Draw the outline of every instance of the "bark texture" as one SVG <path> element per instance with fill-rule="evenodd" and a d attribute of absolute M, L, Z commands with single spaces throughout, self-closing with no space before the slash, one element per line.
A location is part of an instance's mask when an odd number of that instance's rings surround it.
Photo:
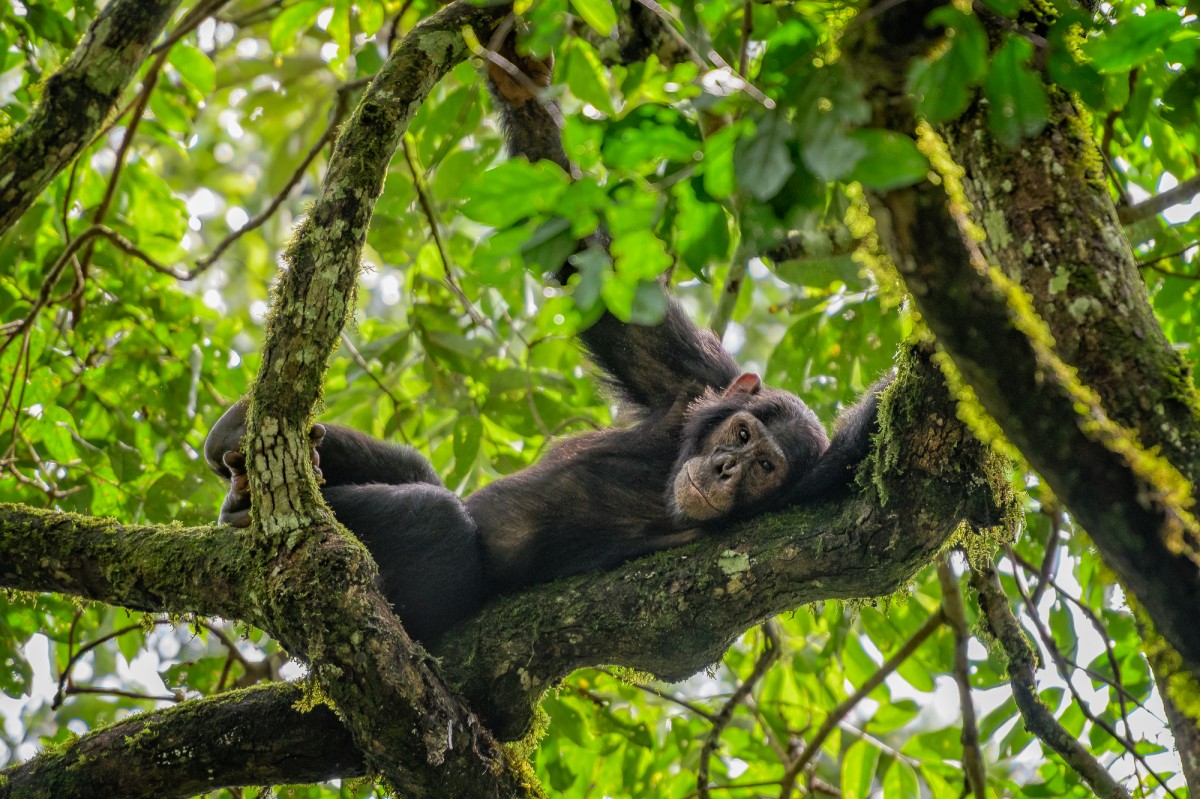
<path fill-rule="evenodd" d="M 42 510 L 0 502 L 0 588 L 41 592 L 50 591 L 149 612 L 191 613 L 252 621 L 259 615 L 245 597 L 254 570 L 243 537 L 234 528 L 217 526 L 186 528 L 174 526 L 122 525 L 112 520 Z"/>
<path fill-rule="evenodd" d="M 227 785 L 263 785 L 316 782 L 329 779 L 356 777 L 366 773 L 362 758 L 336 714 L 328 706 L 318 705 L 308 712 L 295 709 L 305 699 L 300 685 L 276 684 L 223 694 L 211 698 L 187 702 L 164 711 L 136 715 L 89 734 L 70 744 L 47 748 L 34 759 L 3 772 L 7 780 L 0 779 L 0 799 L 84 799 L 88 797 L 185 797 L 205 793 Z M 228 782 L 231 774 L 239 775 L 237 782 Z"/>
<path fill-rule="evenodd" d="M 123 91 L 145 59 L 150 47 L 178 5 L 180 0 L 112 0 L 96 18 L 65 65 L 47 81 L 41 102 L 7 142 L 0 143 L 0 235 L 9 229 L 49 183 L 89 143 L 114 110 Z"/>
<path fill-rule="evenodd" d="M 948 208 L 946 189 L 927 183 L 878 198 L 889 219 L 883 237 L 923 318 L 990 415 L 1091 536 L 1106 561 L 1145 608 L 1159 632 L 1177 649 L 1194 674 L 1200 674 L 1200 627 L 1195 624 L 1194 609 L 1200 606 L 1200 573 L 1194 524 L 1187 511 L 1187 487 L 1195 485 L 1200 454 L 1200 404 L 1182 359 L 1171 348 L 1154 319 L 1141 278 L 1101 176 L 1091 135 L 1069 97 L 1051 88 L 1052 119 L 1044 131 L 1015 150 L 1005 148 L 990 134 L 982 101 L 942 131 L 950 159 L 965 171 L 960 194 L 952 184 L 949 201 L 970 206 L 956 217 Z M 901 48 L 871 59 L 870 81 L 881 88 L 877 119 L 910 136 L 917 126 L 906 110 L 881 101 L 896 91 L 895 81 L 905 74 L 907 49 Z M 878 23 L 893 41 L 903 38 L 904 25 L 883 15 Z M 980 245 L 962 223 L 967 216 L 988 234 Z M 1155 446 L 1169 465 L 1147 454 Z"/>
<path fill-rule="evenodd" d="M 964 519 L 979 527 L 1010 525 L 1016 512 L 1005 462 L 965 432 L 937 369 L 923 353 L 914 353 L 905 363 L 882 408 L 884 431 L 851 496 L 755 520 L 687 547 L 663 552 L 613 571 L 564 580 L 503 599 L 447 637 L 437 651 L 446 681 L 467 698 L 499 736 L 515 739 L 528 730 L 534 707 L 544 691 L 577 667 L 614 663 L 652 672 L 665 679 L 682 679 L 717 661 L 733 639 L 762 620 L 816 600 L 884 595 L 900 588 L 950 542 Z M 233 694 L 214 704 L 191 703 L 142 717 L 147 725 L 172 724 L 184 708 L 196 706 L 187 723 L 210 730 L 210 713 L 231 731 L 253 723 L 258 713 L 271 713 L 288 740 L 308 754 L 302 761 L 283 757 L 284 748 L 262 741 L 266 754 L 229 758 L 225 766 L 212 765 L 208 786 L 259 784 L 260 768 L 278 768 L 276 782 L 298 782 L 315 773 L 346 777 L 360 774 L 361 765 L 346 766 L 343 741 L 317 716 L 289 710 L 294 700 L 257 697 L 240 712 Z M 446 780 L 432 795 L 445 795 L 480 774 L 454 775 L 447 766 L 430 767 L 418 735 L 399 755 L 391 753 L 391 770 L 413 774 L 402 781 L 417 796 L 426 780 Z M 192 796 L 191 783 L 177 791 L 161 788 L 180 761 L 126 759 L 129 772 L 120 795 L 130 798 Z M 69 746 L 40 756 L 70 766 L 78 793 L 62 791 L 60 797 L 87 796 L 85 773 L 91 763 L 102 781 L 114 762 L 91 742 L 102 730 L 70 746 L 90 746 L 87 759 L 69 754 Z M 418 730 L 419 719 L 397 699 L 374 709 L 377 727 L 397 721 Z M 4 773 L 33 792 L 55 771 L 48 766 L 24 764 Z M 280 572 L 280 581 L 312 590 L 316 572 L 300 558 Z M 365 626 L 355 626 L 359 649 L 372 650 L 397 630 L 377 629 L 368 613 Z M 393 690 L 352 675 L 354 689 L 377 696 Z M 338 624 L 345 607 L 330 607 L 328 617 L 313 624 Z M 260 594 L 241 594 L 237 601 L 250 610 Z M 209 566 L 199 562 L 193 580 L 204 584 Z M 388 669 L 371 680 L 406 679 Z M 367 651 L 355 665 L 365 669 L 375 654 Z M 340 552 L 344 541 L 330 537 L 330 553 Z M 58 564 L 47 556 L 42 567 L 51 574 Z M 118 595 L 93 597 L 121 605 Z M 331 569 L 347 564 L 331 556 Z M 0 563 L 10 560 L 0 547 Z M 193 737 L 188 744 L 207 745 Z"/>

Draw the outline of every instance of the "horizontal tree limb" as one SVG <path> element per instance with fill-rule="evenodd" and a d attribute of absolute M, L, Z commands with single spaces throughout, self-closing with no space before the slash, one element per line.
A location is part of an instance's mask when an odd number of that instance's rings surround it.
<path fill-rule="evenodd" d="M 176 525 L 124 525 L 113 520 L 31 508 L 9 503 L 0 503 L 0 588 L 39 592 L 55 592 L 147 612 L 191 613 L 257 622 L 253 604 L 246 600 L 247 578 L 253 571 L 253 562 L 249 559 L 244 535 L 229 526 L 184 527 Z"/>
<path fill-rule="evenodd" d="M 907 359 L 882 408 L 883 432 L 854 492 L 829 501 L 751 520 L 732 530 L 604 572 L 559 581 L 499 600 L 448 636 L 436 650 L 446 682 L 466 695 L 498 736 L 515 739 L 527 731 L 534 706 L 546 689 L 576 668 L 611 663 L 649 671 L 668 681 L 685 678 L 718 660 L 733 639 L 762 620 L 823 599 L 878 596 L 896 591 L 941 550 L 964 518 L 979 526 L 1001 525 L 1012 519 L 1013 501 L 1005 462 L 971 437 L 953 415 L 954 408 L 938 372 L 925 355 Z M 278 782 L 303 782 L 315 770 L 334 776 L 352 776 L 360 771 L 337 772 L 345 765 L 340 746 L 327 728 L 302 714 L 287 721 L 287 735 L 313 752 L 301 770 L 296 761 L 281 761 Z M 216 768 L 211 786 L 255 783 L 236 758 L 225 768 Z M 158 791 L 123 793 L 128 798 L 188 796 L 188 791 Z M 428 771 L 431 767 L 418 759 L 406 765 L 415 772 Z M 199 704 L 190 702 L 158 713 L 168 715 Z M 56 563 L 51 556 L 41 574 L 54 575 Z M 143 784 L 157 786 L 159 777 L 147 773 Z M 319 741 L 333 740 L 328 752 L 319 751 Z M 196 713 L 227 713 L 205 705 Z M 202 563 L 195 580 L 205 580 Z"/>
<path fill-rule="evenodd" d="M 88 799 L 92 797 L 189 797 L 227 786 L 307 783 L 365 775 L 364 761 L 343 724 L 328 705 L 318 704 L 310 710 L 296 709 L 305 699 L 302 685 L 276 683 L 191 701 L 159 711 L 138 714 L 85 735 L 70 744 L 46 750 L 33 759 L 0 772 L 0 799 Z"/>

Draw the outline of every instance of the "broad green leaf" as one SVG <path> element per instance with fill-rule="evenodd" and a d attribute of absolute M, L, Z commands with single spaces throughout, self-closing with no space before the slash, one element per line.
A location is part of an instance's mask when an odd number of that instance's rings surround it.
<path fill-rule="evenodd" d="M 283 10 L 272 20 L 270 32 L 270 43 L 273 50 L 280 53 L 290 53 L 295 47 L 300 34 L 312 27 L 315 23 L 318 15 L 325 6 L 322 0 L 303 0 Z"/>
<path fill-rule="evenodd" d="M 603 36 L 607 37 L 611 35 L 617 24 L 617 14 L 610 0 L 571 0 L 571 5 L 587 24 Z"/>
<path fill-rule="evenodd" d="M 1049 112 L 1047 96 L 1040 77 L 1026 66 L 1033 53 L 1032 44 L 1026 39 L 1015 36 L 1008 36 L 1003 46 L 994 56 L 984 86 L 985 93 L 989 101 L 989 125 L 999 140 L 1007 146 L 1016 147 L 1023 138 L 1038 134 L 1048 121 Z"/>
<path fill-rule="evenodd" d="M 211 58 L 198 48 L 181 41 L 171 49 L 168 61 L 178 71 L 182 78 L 193 86 L 203 94 L 207 95 L 214 91 L 216 84 L 216 68 Z"/>
<path fill-rule="evenodd" d="M 841 767 L 841 795 L 847 799 L 867 799 L 871 793 L 871 788 L 879 758 L 879 749 L 863 740 L 853 742 L 843 757 Z"/>
<path fill-rule="evenodd" d="M 939 49 L 936 57 L 931 60 L 923 58 L 914 59 L 908 74 L 907 89 L 916 99 L 917 111 L 932 124 L 940 124 L 958 116 L 965 110 L 971 99 L 973 89 L 984 76 L 987 66 L 987 37 L 976 16 L 965 14 L 951 6 L 944 6 L 929 14 L 929 23 L 946 26 L 947 46 Z"/>
<path fill-rule="evenodd" d="M 788 143 L 794 132 L 782 113 L 767 112 L 758 119 L 754 136 L 738 140 L 734 153 L 734 166 L 739 185 L 760 201 L 769 200 L 781 189 L 794 169 L 791 159 Z"/>
<path fill-rule="evenodd" d="M 1119 20 L 1099 37 L 1084 43 L 1084 53 L 1091 58 L 1100 72 L 1105 73 L 1126 71 L 1146 60 L 1169 41 L 1176 32 L 1183 30 L 1182 21 L 1178 13 L 1169 9 L 1152 9 L 1143 15 L 1130 15 Z"/>
<path fill-rule="evenodd" d="M 888 767 L 883 779 L 883 796 L 889 799 L 920 799 L 920 787 L 916 772 L 910 765 L 902 760 L 895 760 Z"/>
<path fill-rule="evenodd" d="M 565 61 L 565 68 L 560 74 L 565 75 L 565 80 L 572 93 L 580 99 L 611 116 L 616 114 L 610 94 L 610 83 L 607 72 L 591 46 L 581 40 L 572 40 Z"/>
<path fill-rule="evenodd" d="M 472 219 L 487 224 L 503 227 L 539 212 L 551 211 L 568 184 L 568 177 L 557 167 L 544 162 L 532 164 L 522 159 L 510 159 L 472 181 L 467 193 L 470 199 L 463 205 L 462 212 Z"/>
<path fill-rule="evenodd" d="M 853 132 L 850 136 L 865 147 L 865 152 L 848 175 L 848 179 L 856 180 L 873 189 L 883 191 L 915 184 L 923 180 L 929 169 L 929 163 L 911 138 L 895 132 L 870 129 Z"/>

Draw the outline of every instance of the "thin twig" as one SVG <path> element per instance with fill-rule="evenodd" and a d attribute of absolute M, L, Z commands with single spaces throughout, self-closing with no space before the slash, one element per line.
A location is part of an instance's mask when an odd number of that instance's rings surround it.
<path fill-rule="evenodd" d="M 711 723 L 715 723 L 716 715 L 704 708 L 694 703 L 671 694 L 648 684 L 634 683 L 633 687 L 643 692 L 681 707 Z M 596 671 L 623 683 L 628 684 L 611 671 L 603 668 L 597 668 Z"/>
<path fill-rule="evenodd" d="M 719 745 L 722 733 L 732 720 L 734 711 L 751 693 L 756 685 L 765 675 L 770 668 L 780 658 L 781 648 L 777 626 L 774 621 L 767 621 L 761 627 L 765 641 L 762 653 L 756 661 L 751 673 L 730 696 L 713 719 L 712 726 L 701 748 L 699 766 L 697 772 L 697 796 L 701 799 L 709 799 L 709 764 Z"/>
<path fill-rule="evenodd" d="M 1132 756 L 1136 763 L 1140 763 L 1172 799 L 1178 799 L 1175 794 L 1138 751 L 1126 718 L 1127 735 L 1123 736 L 1109 724 L 1091 711 L 1071 679 L 1071 665 L 1060 649 L 1031 600 L 1018 571 L 1014 570 L 1014 581 L 1042 643 L 1054 663 L 1056 671 L 1065 683 L 1077 706 L 1087 720 L 1099 727 Z M 1018 565 L 1013 549 L 1009 545 L 1005 550 L 1014 566 Z"/>
<path fill-rule="evenodd" d="M 459 284 L 455 274 L 454 265 L 440 232 L 440 224 L 427 191 L 422 174 L 409 147 L 409 138 L 407 133 L 401 142 L 401 148 L 411 172 L 419 204 L 429 225 L 432 237 L 443 264 L 444 282 L 457 297 L 474 324 L 488 328 L 495 334 L 491 322 L 482 315 L 467 296 Z"/>
<path fill-rule="evenodd" d="M 675 22 L 669 13 L 655 0 L 635 0 L 641 5 L 659 17 L 668 32 L 689 56 L 690 60 L 703 70 L 707 71 L 712 68 L 675 27 Z M 740 89 L 768 109 L 776 108 L 776 103 L 743 76 L 740 81 Z M 732 75 L 739 75 L 720 55 L 715 49 L 709 49 L 708 60 L 717 66 L 726 70 Z"/>
<path fill-rule="evenodd" d="M 1060 724 L 1038 695 L 1035 673 L 1036 664 L 1034 652 L 1014 614 L 993 565 L 989 563 L 971 568 L 971 581 L 977 592 L 984 622 L 1007 656 L 1009 679 L 1014 698 L 1028 730 L 1061 756 L 1102 799 L 1130 799 L 1130 795 L 1086 748 Z"/>
<path fill-rule="evenodd" d="M 217 261 L 227 248 L 244 235 L 258 228 L 271 218 L 295 187 L 299 184 L 308 168 L 324 148 L 334 140 L 340 124 L 348 109 L 348 93 L 344 86 L 339 88 L 333 112 L 326 128 L 293 172 L 284 186 L 272 199 L 267 206 L 244 225 L 221 240 L 206 257 L 198 260 L 193 268 L 185 273 L 181 280 L 191 280 L 208 269 Z"/>
<path fill-rule="evenodd" d="M 781 781 L 780 799 L 790 799 L 797 777 L 816 756 L 824 742 L 851 710 L 893 673 L 946 621 L 944 610 L 940 607 L 926 621 L 861 687 L 829 713 L 800 756 L 788 766 Z"/>
<path fill-rule="evenodd" d="M 980 746 L 976 713 L 971 694 L 968 648 L 970 631 L 957 578 L 954 574 L 948 554 L 944 554 L 938 564 L 938 577 L 942 592 L 942 610 L 953 633 L 955 645 L 952 673 L 958 688 L 962 719 L 961 742 L 963 746 L 963 758 L 966 787 L 977 799 L 986 799 L 986 769 Z"/>
<path fill-rule="evenodd" d="M 1166 191 L 1133 205 L 1125 205 L 1118 208 L 1118 218 L 1123 225 L 1127 225 L 1153 217 L 1176 205 L 1188 202 L 1200 194 L 1200 173 Z"/>
<path fill-rule="evenodd" d="M 743 13 L 741 29 L 741 44 L 739 58 L 738 74 L 744 79 L 748 78 L 749 54 L 749 47 L 753 30 L 753 22 L 752 13 L 753 5 L 752 0 L 744 0 Z"/>

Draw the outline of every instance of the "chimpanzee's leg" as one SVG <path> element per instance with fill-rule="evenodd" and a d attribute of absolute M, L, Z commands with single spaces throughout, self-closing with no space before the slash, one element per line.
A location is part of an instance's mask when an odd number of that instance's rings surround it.
<path fill-rule="evenodd" d="M 323 492 L 337 519 L 367 546 L 380 570 L 382 590 L 412 638 L 430 644 L 449 628 L 477 612 L 484 599 L 483 573 L 475 523 L 458 497 L 440 486 L 414 483 L 397 486 L 378 484 L 328 487 Z"/>

